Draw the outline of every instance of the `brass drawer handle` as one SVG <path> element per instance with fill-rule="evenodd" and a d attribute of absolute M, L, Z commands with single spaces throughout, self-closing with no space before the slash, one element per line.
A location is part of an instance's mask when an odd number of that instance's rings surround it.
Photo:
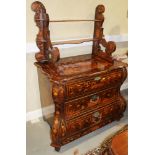
<path fill-rule="evenodd" d="M 101 80 L 101 77 L 97 76 L 99 77 L 95 77 L 94 80 L 97 81 Z"/>
<path fill-rule="evenodd" d="M 102 77 L 98 76 L 99 77 L 95 77 L 94 80 L 97 81 L 101 81 L 102 82 L 106 80 L 106 77 Z"/>
<path fill-rule="evenodd" d="M 95 124 L 96 123 L 100 122 L 102 117 L 101 116 L 101 115 L 98 111 L 94 113 L 93 113 L 92 117 L 93 116 L 92 120 Z"/>
<path fill-rule="evenodd" d="M 93 117 L 98 118 L 99 118 L 100 114 L 99 112 L 95 112 L 94 114 L 93 112 Z"/>
<path fill-rule="evenodd" d="M 93 95 L 90 100 L 90 101 L 94 102 L 98 100 L 99 98 L 99 96 L 97 95 Z"/>

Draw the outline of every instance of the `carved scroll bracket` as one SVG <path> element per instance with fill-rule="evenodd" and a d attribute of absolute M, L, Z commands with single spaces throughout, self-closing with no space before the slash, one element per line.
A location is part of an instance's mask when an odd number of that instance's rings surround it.
<path fill-rule="evenodd" d="M 37 45 L 40 50 L 35 56 L 36 60 L 40 62 L 49 61 L 53 62 L 53 63 L 59 60 L 60 56 L 58 48 L 52 46 L 50 39 L 49 22 L 49 16 L 46 12 L 46 10 L 44 6 L 41 2 L 37 1 L 36 1 L 32 3 L 31 8 L 35 13 L 34 19 L 38 28 L 39 28 L 39 31 L 37 35 L 36 42 Z"/>
<path fill-rule="evenodd" d="M 93 40 L 94 38 L 93 44 L 93 48 L 92 53 L 94 56 L 98 56 L 99 57 L 107 60 L 108 61 L 113 62 L 113 60 L 111 56 L 112 54 L 116 49 L 116 45 L 115 43 L 111 41 L 107 42 L 104 38 L 103 30 L 102 26 L 104 21 L 104 17 L 103 13 L 105 12 L 105 8 L 104 5 L 98 5 L 96 8 L 95 16 L 95 20 L 99 20 L 100 21 L 95 21 L 94 28 L 94 35 Z M 101 49 L 101 44 L 104 48 L 105 46 L 105 50 L 104 53 Z"/>

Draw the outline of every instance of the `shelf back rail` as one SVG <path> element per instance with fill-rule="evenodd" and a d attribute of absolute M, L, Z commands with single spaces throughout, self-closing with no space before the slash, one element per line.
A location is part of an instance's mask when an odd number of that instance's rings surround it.
<path fill-rule="evenodd" d="M 92 39 L 94 38 L 90 39 L 85 39 L 73 40 L 59 41 L 54 41 L 53 40 L 52 45 L 57 45 L 70 44 L 80 44 L 86 42 L 90 42 L 98 40 L 96 39 Z"/>
<path fill-rule="evenodd" d="M 67 19 L 65 20 L 49 20 L 50 23 L 55 22 L 101 22 L 101 20 L 85 19 Z M 37 19 L 37 21 L 44 21 L 44 19 Z"/>

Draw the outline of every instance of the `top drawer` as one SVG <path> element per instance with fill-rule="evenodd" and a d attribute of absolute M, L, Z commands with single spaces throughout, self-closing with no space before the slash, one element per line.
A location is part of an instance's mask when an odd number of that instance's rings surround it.
<path fill-rule="evenodd" d="M 119 70 L 115 70 L 110 72 L 106 74 L 104 74 L 104 73 L 89 77 L 90 78 L 81 79 L 75 80 L 77 81 L 68 82 L 66 86 L 67 92 L 66 97 L 67 95 L 67 99 L 70 99 L 85 95 L 94 92 L 105 89 L 112 86 L 115 86 L 121 83 L 123 75 L 123 72 L 120 68 Z"/>

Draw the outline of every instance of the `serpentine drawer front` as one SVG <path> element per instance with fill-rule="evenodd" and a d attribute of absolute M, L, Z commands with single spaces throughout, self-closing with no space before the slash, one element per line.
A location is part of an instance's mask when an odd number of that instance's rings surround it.
<path fill-rule="evenodd" d="M 122 70 L 120 69 L 121 70 L 114 71 L 105 75 L 106 74 L 101 74 L 93 76 L 89 78 L 83 79 L 78 81 L 78 80 L 72 82 L 68 82 L 67 85 L 67 99 L 70 99 L 75 98 L 79 96 L 83 96 L 83 94 L 88 94 L 101 90 L 105 89 L 111 86 L 115 86 L 119 84 L 121 82 L 123 74 Z"/>
<path fill-rule="evenodd" d="M 66 125 L 67 131 L 71 131 L 67 133 L 70 134 L 75 134 L 73 133 L 78 132 L 83 129 L 88 128 L 92 125 L 92 126 L 96 124 L 101 122 L 103 120 L 102 118 L 106 117 L 107 113 L 108 115 L 110 111 L 111 115 L 112 115 L 112 111 L 113 113 L 114 109 L 113 105 L 108 105 L 106 106 L 105 106 L 97 110 L 87 114 L 85 114 L 81 117 L 76 118 L 68 121 L 66 121 Z"/>
<path fill-rule="evenodd" d="M 96 111 L 93 111 L 89 113 L 85 114 L 81 117 L 78 117 L 74 119 L 66 121 L 66 136 L 64 133 L 63 142 L 64 144 L 66 141 L 70 141 L 74 140 L 76 136 L 78 136 L 82 133 L 83 135 L 87 134 L 91 132 L 96 128 L 97 128 L 101 125 L 106 124 L 112 122 L 113 118 L 113 114 L 117 111 L 117 107 L 113 106 L 115 105 L 115 103 L 111 103 L 111 104 L 105 106 L 97 109 Z M 65 138 L 68 137 L 70 138 Z M 109 114 L 110 112 L 110 116 Z"/>
<path fill-rule="evenodd" d="M 98 129 L 115 120 L 118 120 L 122 117 L 126 107 L 126 103 L 120 92 L 120 88 L 127 76 L 126 64 L 116 60 L 111 56 L 116 49 L 116 44 L 112 41 L 107 41 L 104 37 L 102 25 L 104 21 L 104 14 L 105 9 L 104 5 L 97 5 L 95 12 L 95 18 L 92 20 L 51 20 L 43 4 L 38 1 L 32 3 L 31 9 L 35 12 L 34 20 L 35 18 L 36 25 L 39 29 L 36 40 L 36 44 L 39 50 L 35 55 L 36 60 L 35 65 L 37 67 L 39 84 L 41 104 L 43 111 L 43 119 L 48 122 L 51 128 L 50 136 L 52 141 L 51 146 L 55 147 L 55 151 L 59 151 L 62 146 L 82 136 Z M 49 24 L 55 22 L 73 22 L 77 21 L 94 22 L 94 34 L 92 39 L 87 39 L 59 42 L 51 42 L 50 35 Z M 78 55 L 64 58 L 60 58 L 60 50 L 54 45 L 73 43 L 82 43 L 88 41 L 92 41 L 92 54 Z M 46 109 L 53 104 L 55 105 L 54 112 Z"/>
<path fill-rule="evenodd" d="M 68 119 L 74 117 L 78 116 L 76 115 L 81 115 L 86 112 L 91 110 L 95 110 L 93 109 L 98 108 L 108 104 L 112 102 L 113 101 L 115 101 L 117 96 L 118 96 L 118 92 L 117 89 L 119 88 L 112 88 L 107 90 L 105 90 L 94 94 L 88 95 L 90 96 L 83 97 L 76 99 L 70 101 L 65 103 L 64 109 L 65 113 L 65 118 Z"/>

